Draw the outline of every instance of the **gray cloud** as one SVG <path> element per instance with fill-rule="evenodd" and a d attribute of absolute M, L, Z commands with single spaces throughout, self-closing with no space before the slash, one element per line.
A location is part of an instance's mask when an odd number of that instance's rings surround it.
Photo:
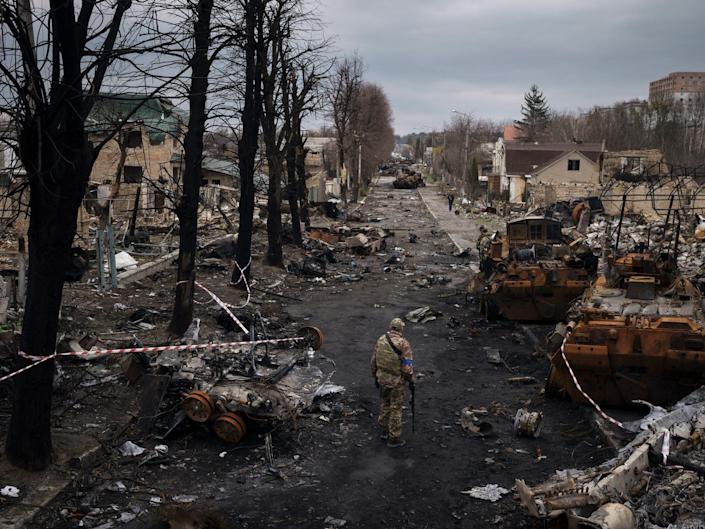
<path fill-rule="evenodd" d="M 397 131 L 403 133 L 419 128 L 440 127 L 450 118 L 450 108 L 458 108 L 480 117 L 499 119 L 518 118 L 523 94 L 533 82 L 539 84 L 553 108 L 560 110 L 610 104 L 616 100 L 647 97 L 649 81 L 678 70 L 705 70 L 705 1 L 698 0 L 322 0 L 322 13 L 329 34 L 337 35 L 337 48 L 344 54 L 357 49 L 367 64 L 367 78 L 384 86 L 392 103 Z"/>

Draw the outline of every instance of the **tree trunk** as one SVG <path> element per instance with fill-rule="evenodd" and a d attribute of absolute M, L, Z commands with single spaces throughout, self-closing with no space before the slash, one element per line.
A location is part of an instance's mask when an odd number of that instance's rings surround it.
<path fill-rule="evenodd" d="M 73 92 L 66 95 L 67 112 L 75 114 L 65 120 L 66 128 L 51 135 L 41 127 L 28 129 L 20 140 L 22 157 L 30 180 L 29 268 L 27 294 L 19 350 L 34 356 L 46 356 L 54 353 L 65 271 L 69 260 L 71 246 L 76 232 L 77 213 L 84 195 L 93 156 L 84 135 L 81 114 L 83 106 L 80 93 Z M 6 455 L 13 465 L 30 470 L 45 469 L 51 461 L 51 404 L 54 367 L 53 361 L 48 361 L 15 377 L 15 395 L 12 415 L 6 441 Z M 33 171 L 39 167 L 48 167 L 47 173 Z M 31 363 L 19 358 L 18 367 Z"/>
<path fill-rule="evenodd" d="M 244 288 L 245 284 L 241 277 L 241 271 L 248 282 L 251 275 L 251 248 L 255 199 L 254 178 L 256 155 L 258 147 L 259 117 L 261 105 L 261 84 L 262 68 L 261 55 L 258 43 L 263 39 L 262 0 L 251 0 L 247 2 L 245 16 L 245 30 L 247 37 L 247 43 L 245 48 L 246 66 L 246 73 L 242 119 L 242 133 L 238 142 L 240 182 L 239 222 L 238 237 L 236 248 L 236 264 L 231 277 L 232 283 Z"/>
<path fill-rule="evenodd" d="M 208 55 L 211 29 L 211 14 L 214 0 L 199 0 L 197 7 L 197 17 L 194 27 L 195 52 L 191 60 L 192 71 L 191 86 L 189 92 L 189 118 L 188 129 L 184 143 L 184 159 L 183 192 L 176 210 L 179 221 L 179 250 L 175 299 L 169 330 L 172 334 L 181 335 L 186 331 L 193 318 L 193 300 L 195 277 L 195 260 L 197 248 L 198 212 L 200 185 L 202 175 L 203 139 L 205 128 L 208 81 L 210 70 L 210 63 Z"/>
<path fill-rule="evenodd" d="M 269 183 L 267 213 L 267 229 L 268 237 L 267 262 L 270 266 L 283 267 L 283 263 L 281 205 L 281 191 L 282 169 L 280 157 L 278 150 L 274 144 L 275 152 L 271 152 L 268 144 L 268 152 L 273 153 L 269 157 Z"/>
<path fill-rule="evenodd" d="M 292 133 L 292 138 L 287 146 L 286 157 L 287 179 L 287 198 L 290 208 L 290 212 L 292 228 L 292 236 L 293 242 L 297 247 L 302 245 L 301 219 L 299 212 L 299 201 L 298 184 L 296 172 L 297 154 L 298 149 L 296 136 Z"/>
<path fill-rule="evenodd" d="M 340 145 L 338 148 L 338 160 L 339 180 L 341 192 L 341 199 L 344 205 L 347 205 L 347 184 L 348 176 L 346 170 L 344 149 Z M 342 174 L 345 173 L 345 176 Z"/>
<path fill-rule="evenodd" d="M 354 172 L 354 176 L 352 179 L 352 184 L 351 201 L 353 204 L 357 204 L 359 198 L 360 186 L 360 181 L 361 177 L 359 169 L 359 149 L 355 149 L 358 151 L 357 166 Z"/>
<path fill-rule="evenodd" d="M 300 205 L 300 215 L 305 227 L 310 228 L 310 218 L 308 206 L 308 194 L 306 184 L 306 178 L 305 163 L 306 151 L 301 140 L 299 143 L 300 147 L 297 150 L 296 157 L 297 186 Z"/>

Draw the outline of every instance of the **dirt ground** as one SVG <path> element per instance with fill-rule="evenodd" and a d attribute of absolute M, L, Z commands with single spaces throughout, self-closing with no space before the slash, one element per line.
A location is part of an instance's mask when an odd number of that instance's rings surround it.
<path fill-rule="evenodd" d="M 286 299 L 254 292 L 253 303 L 271 320 L 276 332 L 287 335 L 303 323 L 321 327 L 327 339 L 320 354 L 336 362 L 333 382 L 346 388 L 344 395 L 328 400 L 296 423 L 272 432 L 274 469 L 265 462 L 264 427 L 250 432 L 241 445 L 225 445 L 203 427 L 183 428 L 164 441 L 141 438 L 124 418 L 135 411 L 135 390 L 119 381 L 99 386 L 99 392 L 76 386 L 87 395 L 83 401 L 65 388 L 57 400 L 57 428 L 112 431 L 111 446 L 128 439 L 148 448 L 164 442 L 170 448 L 167 456 L 142 464 L 110 454 L 104 463 L 87 472 L 47 508 L 31 528 L 101 527 L 152 528 L 156 518 L 175 520 L 174 504 L 204 522 L 197 527 L 258 528 L 441 528 L 534 527 L 511 492 L 516 477 L 536 484 L 557 469 L 583 467 L 601 461 L 609 454 L 590 427 L 587 410 L 571 403 L 544 398 L 542 389 L 549 362 L 534 350 L 534 338 L 542 339 L 551 326 L 487 323 L 466 300 L 465 287 L 475 256 L 454 257 L 455 248 L 414 190 L 393 190 L 390 179 L 382 179 L 371 191 L 363 208 L 381 227 L 395 232 L 384 254 L 364 258 L 338 253 L 338 263 L 330 264 L 323 284 L 277 270 L 254 268 L 258 286 L 290 296 Z M 98 295 L 94 289 L 73 287 L 66 292 L 65 331 L 102 333 L 101 338 L 111 344 L 158 343 L 170 317 L 172 272 L 110 294 Z M 428 304 L 443 315 L 427 323 L 407 323 L 406 335 L 413 346 L 417 376 L 415 432 L 411 431 L 410 409 L 405 410 L 404 436 L 406 447 L 390 449 L 379 438 L 375 418 L 378 400 L 368 364 L 372 347 L 391 319 Z M 544 427 L 539 439 L 520 438 L 513 433 L 512 422 L 517 409 L 524 406 L 544 413 Z M 460 412 L 465 407 L 486 407 L 493 434 L 480 438 L 464 432 L 460 424 Z M 213 267 L 198 272 L 208 286 L 228 301 L 237 303 L 243 294 L 227 286 L 230 269 Z M 127 314 L 139 306 L 155 308 L 154 330 L 137 332 L 123 326 Z M 196 314 L 202 318 L 201 340 L 229 337 L 215 321 L 216 308 L 199 304 Z M 473 487 L 496 484 L 511 490 L 495 504 L 460 493 Z M 395 245 L 413 254 L 403 263 L 384 270 Z M 505 365 L 487 362 L 486 347 L 499 349 Z M 450 283 L 427 286 L 421 281 L 431 275 L 448 277 Z M 516 384 L 507 380 L 517 376 L 533 377 L 535 382 Z M 350 276 L 369 267 L 358 282 Z M 408 242 L 411 231 L 418 236 L 418 243 Z M 457 223 L 476 224 L 458 215 Z M 212 525 L 205 524 L 208 513 L 213 513 Z M 69 365 L 67 372 L 83 369 Z"/>

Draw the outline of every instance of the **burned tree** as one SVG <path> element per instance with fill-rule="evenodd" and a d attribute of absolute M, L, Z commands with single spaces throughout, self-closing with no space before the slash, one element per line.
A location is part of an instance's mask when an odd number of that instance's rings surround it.
<path fill-rule="evenodd" d="M 291 6 L 289 0 L 276 0 L 265 12 L 266 35 L 263 44 L 264 48 L 262 74 L 262 102 L 261 123 L 269 174 L 267 199 L 267 229 L 268 241 L 266 263 L 272 266 L 283 267 L 281 206 L 281 186 L 283 171 L 282 147 L 285 131 L 281 123 L 281 109 L 282 79 L 288 74 L 282 67 L 285 42 L 289 37 L 290 31 L 285 19 Z"/>
<path fill-rule="evenodd" d="M 124 34 L 125 14 L 131 7 L 131 0 L 119 0 L 114 3 L 100 1 L 84 1 L 77 10 L 72 0 L 49 0 L 48 10 L 44 11 L 25 0 L 17 3 L 1 0 L 0 5 L 0 29 L 3 34 L 3 60 L 0 66 L 0 90 L 4 95 L 0 111 L 9 116 L 16 133 L 18 153 L 27 175 L 30 196 L 29 249 L 29 270 L 26 304 L 20 341 L 21 352 L 37 357 L 50 356 L 54 351 L 65 274 L 76 229 L 77 215 L 94 161 L 102 144 L 92 146 L 87 140 L 84 123 L 99 96 L 111 64 L 122 56 L 137 54 L 145 43 L 122 46 L 117 37 Z M 51 461 L 50 413 L 54 361 L 46 361 L 15 378 L 15 400 L 6 443 L 7 458 L 15 465 L 27 469 L 44 469 Z M 17 367 L 28 365 L 31 361 L 19 357 Z"/>
<path fill-rule="evenodd" d="M 326 73 L 327 67 L 323 62 L 319 62 L 316 56 L 300 58 L 290 63 L 286 68 L 289 72 L 285 79 L 283 95 L 284 115 L 288 136 L 286 142 L 287 196 L 291 214 L 293 244 L 302 245 L 301 221 L 308 224 L 308 201 L 306 185 L 305 158 L 306 154 L 304 140 L 302 132 L 302 121 L 306 115 L 315 109 L 320 99 L 320 94 L 317 89 Z M 283 62 L 288 60 L 283 56 Z"/>
<path fill-rule="evenodd" d="M 174 308 L 169 330 L 173 333 L 179 335 L 185 332 L 193 318 L 193 301 L 195 277 L 195 262 L 197 241 L 199 193 L 202 174 L 201 165 L 203 154 L 206 113 L 206 107 L 210 69 L 214 57 L 209 57 L 209 47 L 211 43 L 211 18 L 214 0 L 199 0 L 195 8 L 195 16 L 193 33 L 194 51 L 189 61 L 191 68 L 191 82 L 188 94 L 189 100 L 189 116 L 188 129 L 184 142 L 184 157 L 183 190 L 176 206 L 176 213 L 179 219 L 179 254 Z"/>
<path fill-rule="evenodd" d="M 245 74 L 243 90 L 243 106 L 241 114 L 241 131 L 238 142 L 240 185 L 239 221 L 238 236 L 236 248 L 236 265 L 232 274 L 232 283 L 244 287 L 244 280 L 249 279 L 251 271 L 250 267 L 252 256 L 251 252 L 255 193 L 254 176 L 258 146 L 259 126 L 262 98 L 262 67 L 263 55 L 262 44 L 264 36 L 264 8 L 267 0 L 241 0 L 240 4 L 244 13 L 242 48 L 244 52 L 244 66 Z"/>

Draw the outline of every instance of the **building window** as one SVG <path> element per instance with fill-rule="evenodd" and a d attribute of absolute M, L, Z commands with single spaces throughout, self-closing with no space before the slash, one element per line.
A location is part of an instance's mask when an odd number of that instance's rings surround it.
<path fill-rule="evenodd" d="M 204 187 L 208 186 L 209 183 L 207 179 L 201 179 L 200 187 Z"/>
<path fill-rule="evenodd" d="M 541 240 L 543 239 L 542 234 L 542 225 L 540 224 L 530 224 L 529 227 L 529 236 L 530 240 Z"/>
<path fill-rule="evenodd" d="M 142 182 L 143 174 L 143 168 L 140 166 L 123 166 L 123 183 L 134 183 L 138 184 Z"/>
<path fill-rule="evenodd" d="M 219 185 L 221 184 L 221 180 L 219 179 L 213 179 L 211 182 L 212 185 Z"/>
<path fill-rule="evenodd" d="M 11 187 L 10 186 L 11 179 L 9 173 L 0 173 L 0 187 L 5 188 Z"/>
<path fill-rule="evenodd" d="M 569 159 L 568 162 L 568 171 L 579 171 L 580 169 L 580 160 L 578 159 Z"/>
<path fill-rule="evenodd" d="M 138 148 L 142 147 L 142 135 L 141 130 L 131 130 L 124 132 L 123 137 L 124 144 L 128 148 Z"/>

